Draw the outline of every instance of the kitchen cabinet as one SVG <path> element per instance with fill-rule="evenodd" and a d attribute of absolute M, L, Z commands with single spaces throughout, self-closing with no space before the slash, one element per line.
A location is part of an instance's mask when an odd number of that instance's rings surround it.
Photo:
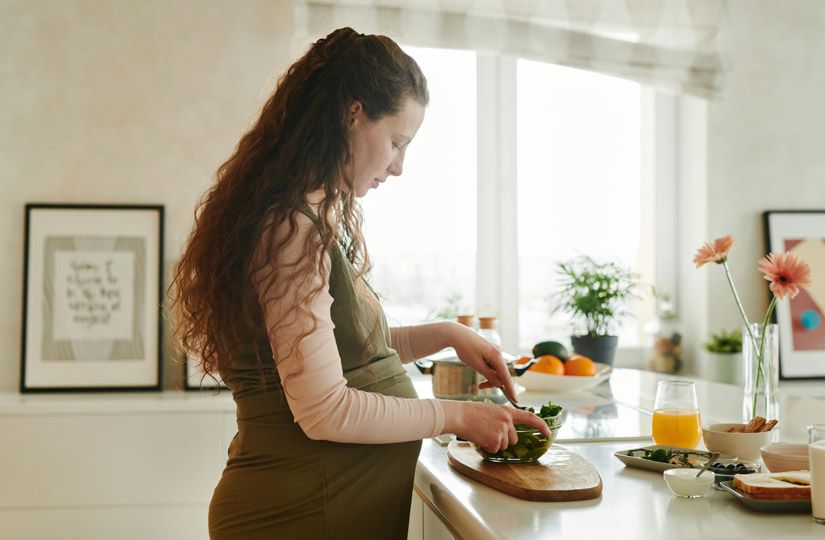
<path fill-rule="evenodd" d="M 210 496 L 224 465 L 228 442 L 236 431 L 234 405 L 229 396 L 186 394 L 179 392 L 164 392 L 141 395 L 21 395 L 14 393 L 0 394 L 0 526 L 3 538 L 20 540 L 52 538 L 185 539 L 201 540 L 208 537 L 207 514 Z"/>

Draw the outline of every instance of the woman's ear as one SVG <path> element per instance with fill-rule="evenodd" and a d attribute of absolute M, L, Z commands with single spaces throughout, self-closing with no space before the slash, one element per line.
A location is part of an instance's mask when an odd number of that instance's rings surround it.
<path fill-rule="evenodd" d="M 358 118 L 359 119 L 364 113 L 363 106 L 361 102 L 355 99 L 351 105 L 350 109 L 349 122 L 350 127 L 352 127 Z"/>

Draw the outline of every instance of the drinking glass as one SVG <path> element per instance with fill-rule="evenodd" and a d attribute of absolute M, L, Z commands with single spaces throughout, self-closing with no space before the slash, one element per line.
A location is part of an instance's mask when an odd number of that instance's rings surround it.
<path fill-rule="evenodd" d="M 652 432 L 653 438 L 657 445 L 672 446 L 687 448 L 696 448 L 702 435 L 700 417 L 694 383 L 687 381 L 679 381 L 667 380 L 658 382 L 655 397 L 652 425 Z"/>
<path fill-rule="evenodd" d="M 812 513 L 814 521 L 821 524 L 825 524 L 825 424 L 815 424 L 807 427 L 809 438 L 809 466 L 811 477 L 811 491 Z"/>

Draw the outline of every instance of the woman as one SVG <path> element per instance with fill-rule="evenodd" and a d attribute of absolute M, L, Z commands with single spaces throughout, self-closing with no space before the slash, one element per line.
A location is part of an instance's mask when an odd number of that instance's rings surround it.
<path fill-rule="evenodd" d="M 238 432 L 229 448 L 229 460 L 210 504 L 209 525 L 212 538 L 402 538 L 406 535 L 414 471 L 422 438 L 453 432 L 496 452 L 516 441 L 514 423 L 532 424 L 546 432 L 548 427 L 533 414 L 493 404 L 418 399 L 402 364 L 452 345 L 464 362 L 484 375 L 491 385 L 515 391 L 498 349 L 461 325 L 444 323 L 389 329 L 377 300 L 363 277 L 370 266 L 361 231 L 361 215 L 356 199 L 402 171 L 405 152 L 422 122 L 428 98 L 426 81 L 417 64 L 386 36 L 366 36 L 344 27 L 319 40 L 284 74 L 253 128 L 242 138 L 233 156 L 218 170 L 217 181 L 201 203 L 187 247 L 176 268 L 173 286 L 180 345 L 202 357 L 205 372 L 220 376 L 232 390 L 237 407 Z"/>

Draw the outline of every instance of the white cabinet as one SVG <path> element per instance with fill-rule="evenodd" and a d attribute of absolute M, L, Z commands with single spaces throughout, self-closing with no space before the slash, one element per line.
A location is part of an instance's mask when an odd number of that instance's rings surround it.
<path fill-rule="evenodd" d="M 235 431 L 234 404 L 227 395 L 200 395 L 166 392 L 146 395 L 108 395 L 24 396 L 0 393 L 0 536 L 19 540 L 60 538 L 105 539 L 207 539 L 207 515 L 209 500 L 225 463 L 227 446 Z"/>
<path fill-rule="evenodd" d="M 433 510 L 424 502 L 418 492 L 414 492 L 412 499 L 412 503 L 410 515 L 410 525 L 408 531 L 408 540 L 453 540 L 455 538 L 449 529 Z"/>

